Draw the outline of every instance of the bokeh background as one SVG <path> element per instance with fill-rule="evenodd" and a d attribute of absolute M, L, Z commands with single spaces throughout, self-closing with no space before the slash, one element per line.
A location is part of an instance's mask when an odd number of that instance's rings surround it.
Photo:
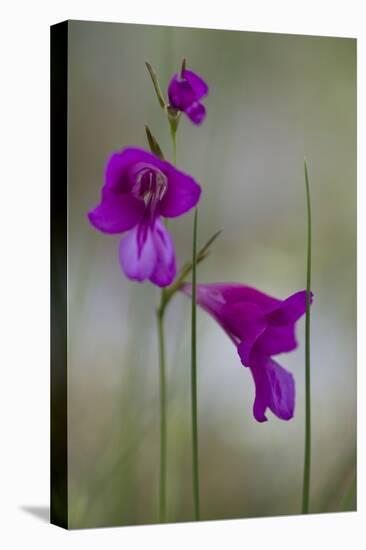
<path fill-rule="evenodd" d="M 356 40 L 348 39 L 71 21 L 69 25 L 69 339 L 68 359 L 69 515 L 70 528 L 151 523 L 158 522 L 159 426 L 159 392 L 155 311 L 160 291 L 149 283 L 141 285 L 127 280 L 121 273 L 117 256 L 119 237 L 100 234 L 90 226 L 85 213 L 98 203 L 105 164 L 110 153 L 131 145 L 146 147 L 144 125 L 148 123 L 169 159 L 172 155 L 167 122 L 159 107 L 144 62 L 151 62 L 165 91 L 171 75 L 179 70 L 182 58 L 209 83 L 210 93 L 205 101 L 208 117 L 199 129 L 183 117 L 178 132 L 178 166 L 196 177 L 203 189 L 199 218 L 199 240 L 202 245 L 218 228 L 223 230 L 208 259 L 199 268 L 199 282 L 234 281 L 249 284 L 282 299 L 305 286 L 306 220 L 303 157 L 308 159 L 313 206 L 313 222 L 312 395 L 313 434 L 311 512 L 328 512 L 355 508 L 355 497 L 349 498 L 356 467 Z M 198 353 L 199 429 L 202 520 L 293 514 L 300 513 L 304 441 L 304 320 L 298 323 L 299 348 L 291 354 L 279 356 L 279 362 L 294 373 L 298 398 L 294 420 L 282 422 L 269 413 L 269 422 L 259 425 L 252 416 L 254 385 L 249 371 L 242 366 L 234 346 L 213 320 L 200 310 L 198 322 Z M 190 302 L 179 294 L 170 305 L 166 322 L 168 369 L 168 521 L 192 521 L 190 385 Z M 192 214 L 170 223 L 180 264 L 191 256 Z"/>

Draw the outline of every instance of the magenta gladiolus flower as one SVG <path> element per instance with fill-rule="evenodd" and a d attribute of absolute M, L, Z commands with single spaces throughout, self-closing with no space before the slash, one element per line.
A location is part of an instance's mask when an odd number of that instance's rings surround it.
<path fill-rule="evenodd" d="M 122 152 L 113 154 L 107 163 L 105 175 L 105 184 L 102 191 L 100 204 L 87 214 L 93 226 L 103 232 L 113 234 L 129 231 L 120 242 L 119 255 L 121 267 L 128 278 L 141 282 L 147 279 L 161 287 L 171 284 L 176 274 L 176 264 L 173 240 L 161 220 L 161 216 L 169 218 L 180 216 L 195 206 L 199 200 L 201 189 L 192 177 L 178 170 L 169 163 L 141 149 L 135 148 L 126 148 Z"/>
<path fill-rule="evenodd" d="M 208 86 L 202 78 L 192 71 L 188 70 L 184 67 L 179 75 L 175 74 L 169 83 L 168 94 L 170 105 L 176 109 L 185 113 L 195 125 L 201 124 L 205 117 L 206 111 L 204 105 L 198 101 L 208 93 Z"/>
<path fill-rule="evenodd" d="M 242 364 L 250 369 L 254 379 L 256 393 L 253 410 L 254 416 L 258 422 L 263 422 L 267 420 L 265 413 L 268 407 L 279 419 L 288 420 L 294 416 L 295 396 L 295 385 L 293 375 L 271 359 L 273 355 L 294 350 L 298 345 L 295 336 L 295 322 L 306 312 L 306 290 L 295 293 L 283 301 L 271 297 L 253 288 L 238 284 L 223 284 L 196 285 L 196 302 L 219 323 L 237 347 Z M 191 295 L 191 285 L 186 284 L 181 288 L 186 294 Z"/>

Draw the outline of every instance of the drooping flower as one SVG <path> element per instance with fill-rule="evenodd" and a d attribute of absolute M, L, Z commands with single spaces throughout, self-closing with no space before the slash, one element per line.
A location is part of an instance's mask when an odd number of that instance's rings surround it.
<path fill-rule="evenodd" d="M 185 113 L 195 125 L 200 125 L 206 116 L 206 110 L 200 99 L 208 94 L 208 87 L 205 81 L 198 75 L 192 71 L 188 70 L 184 66 L 180 74 L 181 75 L 175 74 L 169 83 L 168 94 L 170 105 L 174 108 Z"/>
<path fill-rule="evenodd" d="M 262 422 L 267 420 L 265 413 L 268 407 L 279 419 L 288 420 L 293 417 L 295 404 L 295 385 L 293 375 L 273 360 L 271 356 L 294 350 L 298 345 L 295 336 L 295 322 L 306 312 L 306 290 L 300 291 L 283 300 L 279 300 L 250 287 L 239 284 L 221 284 L 196 285 L 196 302 L 217 321 L 236 345 L 242 364 L 250 369 L 254 380 L 256 393 L 253 409 L 253 414 L 257 421 Z M 187 295 L 191 295 L 191 284 L 183 284 L 182 289 Z"/>
<path fill-rule="evenodd" d="M 113 154 L 107 164 L 105 174 L 105 184 L 102 190 L 100 204 L 88 213 L 91 224 L 104 233 L 114 234 L 129 231 L 120 241 L 119 256 L 122 269 L 128 278 L 141 282 L 147 279 L 161 287 L 171 284 L 176 274 L 176 265 L 174 245 L 172 238 L 163 223 L 161 217 L 173 218 L 184 214 L 196 205 L 200 196 L 201 188 L 192 177 L 178 170 L 171 164 L 142 149 L 136 148 L 126 148 L 122 152 Z"/>

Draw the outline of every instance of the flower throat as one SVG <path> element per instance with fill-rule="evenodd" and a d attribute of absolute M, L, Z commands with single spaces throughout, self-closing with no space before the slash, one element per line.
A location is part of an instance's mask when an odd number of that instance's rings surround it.
<path fill-rule="evenodd" d="M 138 198 L 143 200 L 147 209 L 149 210 L 151 214 L 154 214 L 159 203 L 165 195 L 167 190 L 168 184 L 166 175 L 161 171 L 154 167 L 144 166 L 138 171 L 133 189 L 133 194 Z"/>

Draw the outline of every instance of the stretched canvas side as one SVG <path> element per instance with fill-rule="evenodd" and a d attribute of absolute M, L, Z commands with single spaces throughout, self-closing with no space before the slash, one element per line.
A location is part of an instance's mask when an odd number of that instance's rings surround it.
<path fill-rule="evenodd" d="M 68 524 L 67 431 L 67 270 L 67 114 L 68 22 L 63 22 L 51 27 L 51 523 L 67 528 Z"/>

